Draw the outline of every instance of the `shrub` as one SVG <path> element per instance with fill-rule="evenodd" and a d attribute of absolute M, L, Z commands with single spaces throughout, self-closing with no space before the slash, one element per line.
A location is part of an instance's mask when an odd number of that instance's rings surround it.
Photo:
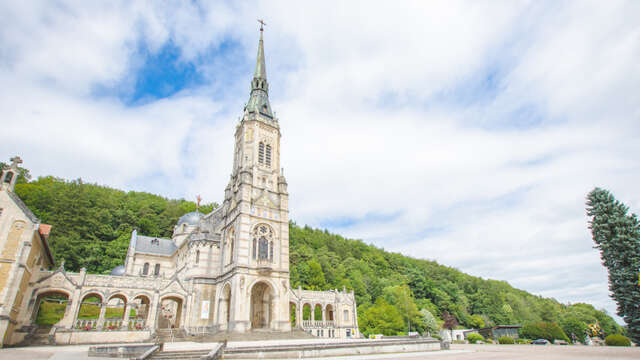
<path fill-rule="evenodd" d="M 557 339 L 562 340 L 569 342 L 570 340 L 561 328 L 555 323 L 545 322 L 542 321 L 525 324 L 520 331 L 522 337 L 532 339 L 546 339 L 552 343 Z"/>
<path fill-rule="evenodd" d="M 483 341 L 485 340 L 483 336 L 479 334 L 475 333 L 469 333 L 471 334 L 467 335 L 467 341 L 468 339 L 469 343 L 474 344 L 478 342 L 479 341 Z"/>
<path fill-rule="evenodd" d="M 608 346 L 630 346 L 630 339 L 625 336 L 617 334 L 613 334 L 608 336 L 605 338 L 605 344 Z"/>
<path fill-rule="evenodd" d="M 514 344 L 515 342 L 516 341 L 512 338 L 508 336 L 502 336 L 498 338 L 498 343 L 501 344 Z"/>
<path fill-rule="evenodd" d="M 516 339 L 516 343 L 519 344 L 529 344 L 533 341 L 529 339 L 524 339 L 520 338 L 522 339 Z"/>

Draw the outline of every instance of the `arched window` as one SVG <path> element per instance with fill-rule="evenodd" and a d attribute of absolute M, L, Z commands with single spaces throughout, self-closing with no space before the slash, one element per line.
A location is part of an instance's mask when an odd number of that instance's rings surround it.
<path fill-rule="evenodd" d="M 158 276 L 160 271 L 160 264 L 155 264 L 154 275 Z"/>
<path fill-rule="evenodd" d="M 270 226 L 264 224 L 260 224 L 254 229 L 253 234 L 253 259 L 264 260 L 271 259 L 274 257 L 270 254 L 274 251 L 272 249 L 273 235 L 273 231 Z"/>
<path fill-rule="evenodd" d="M 343 314 L 344 318 L 344 321 L 348 321 L 349 319 L 349 312 L 348 310 L 344 310 L 343 312 L 344 316 Z"/>
<path fill-rule="evenodd" d="M 269 258 L 271 262 L 273 262 L 274 252 L 274 245 L 272 240 L 270 243 Z"/>
<path fill-rule="evenodd" d="M 267 259 L 268 257 L 268 240 L 263 236 L 262 235 L 259 239 L 259 246 L 258 255 L 259 259 Z"/>
<path fill-rule="evenodd" d="M 259 143 L 258 156 L 258 162 L 261 164 L 265 163 L 264 162 L 264 154 L 265 150 L 264 147 L 265 147 L 263 142 L 261 142 Z"/>
<path fill-rule="evenodd" d="M 266 166 L 269 167 L 271 166 L 271 147 L 270 145 L 266 145 Z"/>
<path fill-rule="evenodd" d="M 5 177 L 5 183 L 11 183 L 12 179 L 13 179 L 14 173 L 11 171 L 7 171 Z"/>
<path fill-rule="evenodd" d="M 230 258 L 229 262 L 231 262 L 233 261 L 234 247 L 234 239 L 232 236 L 229 241 L 230 241 Z"/>
<path fill-rule="evenodd" d="M 196 252 L 196 258 L 195 263 L 198 264 L 199 262 L 200 255 L 200 251 L 198 249 Z"/>
<path fill-rule="evenodd" d="M 149 271 L 149 263 L 145 263 L 143 266 L 143 275 L 148 275 Z"/>

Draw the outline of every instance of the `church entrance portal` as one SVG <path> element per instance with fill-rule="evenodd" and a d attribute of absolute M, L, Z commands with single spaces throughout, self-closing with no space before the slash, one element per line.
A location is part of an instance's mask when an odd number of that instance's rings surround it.
<path fill-rule="evenodd" d="M 252 329 L 264 329 L 271 328 L 273 304 L 273 293 L 270 286 L 264 282 L 259 282 L 253 286 L 251 293 L 251 317 L 250 315 Z"/>

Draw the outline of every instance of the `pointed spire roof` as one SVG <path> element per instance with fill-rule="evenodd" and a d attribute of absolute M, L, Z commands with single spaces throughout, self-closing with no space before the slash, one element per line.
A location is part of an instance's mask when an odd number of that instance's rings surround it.
<path fill-rule="evenodd" d="M 246 111 L 250 113 L 260 114 L 272 119 L 273 117 L 268 97 L 268 83 L 266 75 L 266 70 L 264 50 L 263 40 L 264 22 L 260 20 L 259 21 L 261 25 L 260 30 L 260 36 L 254 76 L 251 83 L 251 89 L 250 98 L 245 108 Z"/>
<path fill-rule="evenodd" d="M 264 54 L 263 35 L 263 28 L 261 25 L 260 32 L 260 36 L 257 57 L 256 66 L 254 74 L 254 78 L 264 79 L 265 80 L 267 79 L 266 74 L 265 58 Z"/>

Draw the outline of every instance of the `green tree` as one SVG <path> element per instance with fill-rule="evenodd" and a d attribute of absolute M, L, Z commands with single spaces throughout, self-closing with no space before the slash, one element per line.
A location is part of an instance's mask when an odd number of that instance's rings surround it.
<path fill-rule="evenodd" d="M 381 334 L 389 336 L 396 335 L 403 331 L 405 325 L 402 320 L 402 316 L 398 310 L 393 306 L 389 304 L 382 298 L 378 298 L 375 304 L 365 309 L 359 310 L 359 325 L 362 327 L 361 332 L 366 336 L 373 334 Z"/>
<path fill-rule="evenodd" d="M 433 315 L 428 309 L 425 308 L 419 311 L 422 314 L 424 326 L 424 331 L 428 333 L 429 335 L 437 333 L 438 327 L 437 321 Z"/>
<path fill-rule="evenodd" d="M 618 201 L 607 190 L 596 188 L 588 194 L 587 207 L 587 215 L 592 218 L 589 224 L 592 234 L 593 240 L 600 251 L 604 266 L 608 269 L 609 279 L 609 289 L 612 293 L 613 298 L 617 304 L 617 312 L 624 320 L 627 325 L 629 337 L 636 343 L 640 343 L 640 290 L 638 282 L 638 269 L 640 269 L 640 222 L 635 214 L 628 214 L 628 207 Z"/>

